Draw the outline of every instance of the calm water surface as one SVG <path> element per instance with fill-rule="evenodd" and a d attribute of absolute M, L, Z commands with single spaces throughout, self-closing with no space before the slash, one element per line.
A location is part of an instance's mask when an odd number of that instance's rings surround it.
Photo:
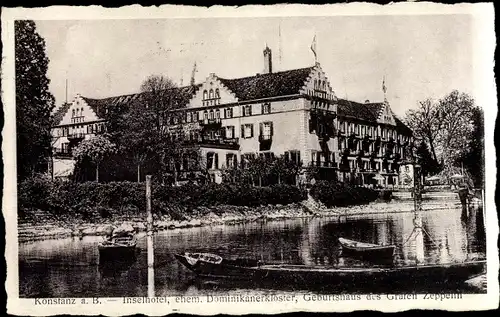
<path fill-rule="evenodd" d="M 465 220 L 461 215 L 461 210 L 424 211 L 421 216 L 415 219 L 413 213 L 382 214 L 341 217 L 300 219 L 260 222 L 245 224 L 170 230 L 157 233 L 154 238 L 155 246 L 155 295 L 160 296 L 185 294 L 194 295 L 230 292 L 234 293 L 251 291 L 264 293 L 277 291 L 256 285 L 246 285 L 238 282 L 211 281 L 194 279 L 193 275 L 175 260 L 172 254 L 187 250 L 213 252 L 229 258 L 243 257 L 260 259 L 267 263 L 282 263 L 337 266 L 365 266 L 370 264 L 342 257 L 337 239 L 341 237 L 379 244 L 396 244 L 396 265 L 411 265 L 417 263 L 446 263 L 485 258 L 485 241 L 482 209 L 473 209 Z M 136 261 L 119 266 L 107 267 L 100 266 L 97 245 L 103 237 L 91 237 L 48 240 L 20 244 L 19 253 L 20 297 L 104 297 L 147 296 L 148 278 L 146 236 L 140 234 L 138 246 L 140 250 Z M 419 235 L 414 229 L 414 222 L 423 226 L 425 232 Z M 295 291 L 287 286 L 277 286 L 280 291 Z M 378 292 L 375 282 L 373 292 Z"/>

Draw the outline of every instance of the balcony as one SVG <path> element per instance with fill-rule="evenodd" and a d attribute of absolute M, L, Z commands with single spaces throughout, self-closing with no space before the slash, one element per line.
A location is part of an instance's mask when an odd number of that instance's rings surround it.
<path fill-rule="evenodd" d="M 69 140 L 73 140 L 84 139 L 85 137 L 85 133 L 79 132 L 75 133 L 72 133 L 67 136 L 67 137 Z"/>
<path fill-rule="evenodd" d="M 235 138 L 227 139 L 229 138 L 221 138 L 211 139 L 205 138 L 201 140 L 200 145 L 201 146 L 212 148 L 216 148 L 234 150 L 238 150 L 240 147 L 239 143 L 239 139 Z"/>
<path fill-rule="evenodd" d="M 203 120 L 199 122 L 200 126 L 207 129 L 216 129 L 221 128 L 221 119 L 219 118 L 216 118 L 212 119 L 203 119 Z"/>

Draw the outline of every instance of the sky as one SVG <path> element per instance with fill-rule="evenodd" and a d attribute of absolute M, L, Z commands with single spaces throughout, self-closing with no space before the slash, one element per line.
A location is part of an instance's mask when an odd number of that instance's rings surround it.
<path fill-rule="evenodd" d="M 48 20 L 35 21 L 39 33 L 46 41 L 46 51 L 50 60 L 48 74 L 51 81 L 50 87 L 58 106 L 65 101 L 66 81 L 69 101 L 78 93 L 86 97 L 101 98 L 138 92 L 142 82 L 148 75 L 159 74 L 168 76 L 178 84 L 189 84 L 194 63 L 197 63 L 196 82 L 202 82 L 211 72 L 222 78 L 235 78 L 255 75 L 263 71 L 263 50 L 266 45 L 272 49 L 274 71 L 313 66 L 315 59 L 310 47 L 314 36 L 316 37 L 318 61 L 325 72 L 337 97 L 363 102 L 367 99 L 374 102 L 383 100 L 382 83 L 384 76 L 387 89 L 387 98 L 395 114 L 402 117 L 407 110 L 416 107 L 419 101 L 428 98 L 440 98 L 456 89 L 474 96 L 476 79 L 474 47 L 474 20 L 472 15 L 444 15 L 334 16 L 324 17 L 192 18 L 155 20 L 151 19 L 87 20 L 74 21 Z"/>

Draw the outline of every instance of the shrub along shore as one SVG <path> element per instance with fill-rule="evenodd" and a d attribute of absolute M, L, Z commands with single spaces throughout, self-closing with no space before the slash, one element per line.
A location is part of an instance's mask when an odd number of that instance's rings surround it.
<path fill-rule="evenodd" d="M 284 184 L 265 187 L 256 187 L 239 184 L 217 184 L 211 183 L 203 185 L 188 184 L 176 187 L 159 185 L 152 185 L 152 207 L 155 230 L 196 227 L 209 225 L 232 224 L 263 220 L 286 219 L 302 217 L 342 215 L 364 213 L 411 211 L 412 203 L 401 204 L 381 203 L 373 204 L 379 197 L 379 193 L 371 189 L 351 186 L 345 184 L 319 181 L 309 189 L 309 196 L 306 189 Z M 51 238 L 60 238 L 73 236 L 102 235 L 109 231 L 109 227 L 128 223 L 138 231 L 146 230 L 145 215 L 145 183 L 123 182 L 98 183 L 94 182 L 81 183 L 65 181 L 54 181 L 45 178 L 37 177 L 23 182 L 19 185 L 18 192 L 19 201 L 18 228 L 19 242 Z M 391 196 L 386 193 L 381 196 Z"/>

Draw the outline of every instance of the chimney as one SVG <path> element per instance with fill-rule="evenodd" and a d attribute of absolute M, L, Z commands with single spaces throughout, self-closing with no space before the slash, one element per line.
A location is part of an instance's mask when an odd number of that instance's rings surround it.
<path fill-rule="evenodd" d="M 264 74 L 271 73 L 272 73 L 272 53 L 270 48 L 266 45 L 266 47 L 263 52 L 264 58 Z"/>

